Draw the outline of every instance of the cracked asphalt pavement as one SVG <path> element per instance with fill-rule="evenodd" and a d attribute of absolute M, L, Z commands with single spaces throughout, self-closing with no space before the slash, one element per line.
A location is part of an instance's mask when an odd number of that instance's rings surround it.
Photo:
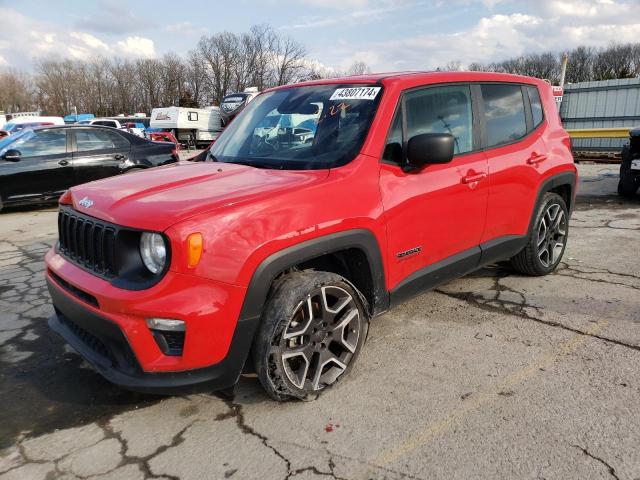
<path fill-rule="evenodd" d="M 516 274 L 505 265 L 495 265 L 426 293 L 373 321 L 366 346 L 349 378 L 313 402 L 276 404 L 264 395 L 255 376 L 242 378 L 232 398 L 205 394 L 166 398 L 133 394 L 109 385 L 46 328 L 46 319 L 52 312 L 43 278 L 43 255 L 56 238 L 55 208 L 9 211 L 0 217 L 0 479 L 242 479 L 462 479 L 479 478 L 594 479 L 640 479 L 640 201 L 621 200 L 616 194 L 616 166 L 580 165 L 581 182 L 563 263 L 553 275 L 536 279 Z"/>

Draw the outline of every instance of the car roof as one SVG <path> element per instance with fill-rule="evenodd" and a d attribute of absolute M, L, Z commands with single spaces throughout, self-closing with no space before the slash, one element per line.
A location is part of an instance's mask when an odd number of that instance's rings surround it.
<path fill-rule="evenodd" d="M 46 125 L 38 126 L 31 129 L 33 130 L 56 129 L 87 129 L 85 128 L 94 129 L 107 129 L 113 131 L 113 130 L 122 131 L 113 127 L 101 125 L 77 124 L 71 124 L 69 125 Z"/>
<path fill-rule="evenodd" d="M 401 71 L 399 72 L 391 72 L 375 73 L 314 80 L 272 88 L 265 91 L 312 85 L 353 84 L 381 84 L 385 86 L 397 86 L 401 88 L 408 88 L 422 83 L 426 84 L 456 82 L 502 82 L 539 84 L 546 81 L 532 77 L 504 73 L 465 71 Z"/>

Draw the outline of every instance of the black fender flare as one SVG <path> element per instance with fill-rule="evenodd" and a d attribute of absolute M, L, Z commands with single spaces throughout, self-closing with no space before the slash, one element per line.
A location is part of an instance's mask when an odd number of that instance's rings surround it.
<path fill-rule="evenodd" d="M 390 298 L 386 285 L 382 252 L 374 234 L 367 229 L 353 229 L 314 238 L 289 247 L 272 254 L 261 262 L 254 272 L 248 286 L 227 357 L 224 362 L 232 368 L 231 376 L 237 379 L 249 355 L 256 332 L 259 326 L 263 308 L 274 280 L 282 272 L 302 262 L 314 259 L 322 255 L 337 252 L 351 248 L 361 249 L 367 257 L 373 278 L 374 296 L 375 301 L 372 307 L 375 315 L 388 309 Z"/>
<path fill-rule="evenodd" d="M 570 189 L 570 203 L 568 206 L 570 217 L 571 215 L 575 201 L 575 197 L 577 185 L 576 184 L 577 176 L 575 172 L 571 171 L 566 171 L 554 175 L 544 180 L 538 191 L 536 199 L 532 210 L 527 234 L 530 234 L 533 228 L 537 209 L 540 204 L 545 193 L 550 191 L 560 186 L 568 185 Z"/>
<path fill-rule="evenodd" d="M 261 262 L 253 274 L 246 293 L 239 319 L 240 321 L 260 317 L 270 289 L 274 280 L 281 272 L 298 264 L 320 256 L 352 248 L 361 249 L 366 255 L 372 275 L 375 302 L 372 306 L 375 311 L 387 310 L 388 304 L 388 293 L 386 289 L 385 275 L 381 249 L 375 236 L 371 231 L 364 229 L 353 229 L 314 238 L 286 248 L 271 255 Z"/>

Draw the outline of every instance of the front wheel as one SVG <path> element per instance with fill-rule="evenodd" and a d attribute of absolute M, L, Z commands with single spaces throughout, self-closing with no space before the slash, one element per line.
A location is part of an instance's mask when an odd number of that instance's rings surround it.
<path fill-rule="evenodd" d="M 564 199 L 558 194 L 548 191 L 543 197 L 542 201 L 537 210 L 534 224 L 525 248 L 511 259 L 511 264 L 517 271 L 529 275 L 539 276 L 548 274 L 556 268 L 562 257 L 567 244 L 569 220 L 568 210 Z"/>
<path fill-rule="evenodd" d="M 273 287 L 264 312 L 260 329 L 255 341 L 253 351 L 256 371 L 263 386 L 271 397 L 280 401 L 291 399 L 311 400 L 316 398 L 321 392 L 344 377 L 354 363 L 366 338 L 369 318 L 363 298 L 352 285 L 339 275 L 326 272 L 304 271 L 291 273 L 279 279 Z"/>

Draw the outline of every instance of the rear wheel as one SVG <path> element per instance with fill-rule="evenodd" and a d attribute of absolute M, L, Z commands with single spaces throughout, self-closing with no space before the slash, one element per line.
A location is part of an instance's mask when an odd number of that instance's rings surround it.
<path fill-rule="evenodd" d="M 518 271 L 525 274 L 538 276 L 545 275 L 553 271 L 559 263 L 566 247 L 569 223 L 568 210 L 565 202 L 561 196 L 555 193 L 547 192 L 543 197 L 542 201 L 537 210 L 533 228 L 529 235 L 528 242 L 524 249 L 511 259 L 512 266 Z"/>
<path fill-rule="evenodd" d="M 256 371 L 263 386 L 269 395 L 276 400 L 298 399 L 307 400 L 315 399 L 321 392 L 343 378 L 355 361 L 364 342 L 368 331 L 368 316 L 362 296 L 341 276 L 327 272 L 306 271 L 289 274 L 277 281 L 270 295 L 253 349 Z"/>

